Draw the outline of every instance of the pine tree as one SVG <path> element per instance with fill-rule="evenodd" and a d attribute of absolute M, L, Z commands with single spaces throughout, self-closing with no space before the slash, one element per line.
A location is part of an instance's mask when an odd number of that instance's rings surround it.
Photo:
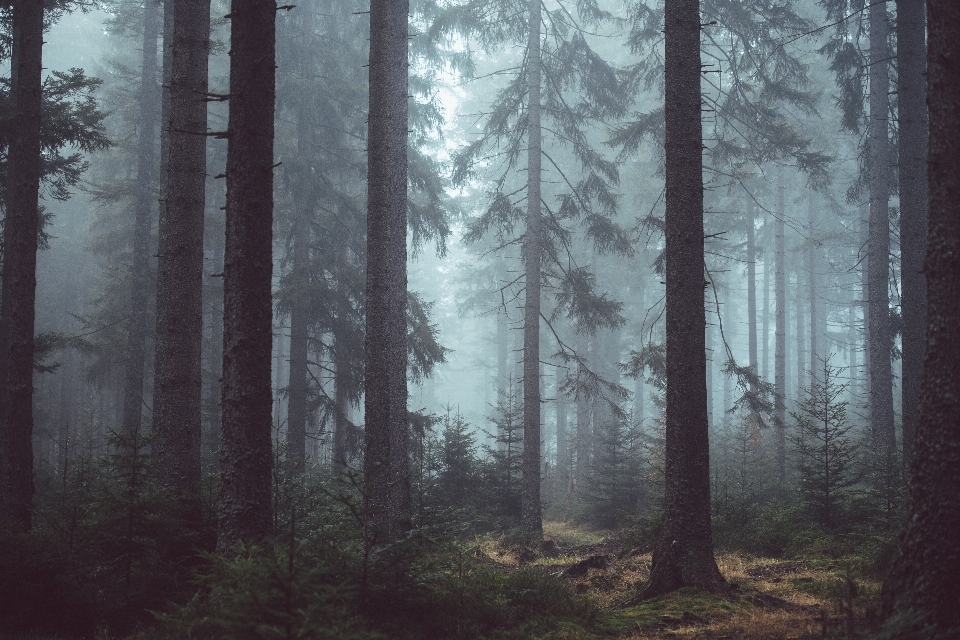
<path fill-rule="evenodd" d="M 705 374 L 705 308 L 704 304 L 702 135 L 700 79 L 700 0 L 667 0 L 665 7 L 665 53 L 666 249 L 666 469 L 663 526 L 654 550 L 650 579 L 639 596 L 646 599 L 686 586 L 722 593 L 727 587 L 714 561 L 710 515 L 709 443 L 707 429 Z"/>
<path fill-rule="evenodd" d="M 924 380 L 922 387 L 914 453 L 911 463 L 910 510 L 892 567 L 883 585 L 884 616 L 898 615 L 901 621 L 915 622 L 917 627 L 904 629 L 897 637 L 951 637 L 955 637 L 960 627 L 960 587 L 955 577 L 960 573 L 960 547 L 949 542 L 960 528 L 960 387 L 957 366 L 960 356 L 960 179 L 955 169 L 960 159 L 960 133 L 956 118 L 956 106 L 960 100 L 960 85 L 956 81 L 960 51 L 960 4 L 947 0 L 929 0 L 928 5 L 927 83 L 930 131 L 928 175 L 930 200 L 928 246 L 925 268 L 928 291 L 928 323 Z"/>
<path fill-rule="evenodd" d="M 224 335 L 222 401 L 222 483 L 217 546 L 221 553 L 229 553 L 236 543 L 261 543 L 272 531 L 271 493 L 272 489 L 271 385 L 272 301 L 271 296 L 273 201 L 276 1 L 272 0 L 233 0 L 231 8 L 231 56 L 227 170 L 227 221 L 224 266 Z"/>
<path fill-rule="evenodd" d="M 816 372 L 811 372 L 811 382 L 793 415 L 796 422 L 796 432 L 790 439 L 793 446 L 799 480 L 799 494 L 801 499 L 811 510 L 818 521 L 828 528 L 839 524 L 841 503 L 850 495 L 851 488 L 861 479 L 856 469 L 858 449 L 851 435 L 852 426 L 847 419 L 847 400 L 842 400 L 848 385 L 836 383 L 843 371 L 832 366 L 827 358 L 821 358 Z"/>
<path fill-rule="evenodd" d="M 406 239 L 407 224 L 408 62 L 408 0 L 372 0 L 370 12 L 370 80 L 368 128 L 367 272 L 365 350 L 365 458 L 364 463 L 366 516 L 377 544 L 393 539 L 411 527 L 411 503 L 408 452 L 406 313 L 407 304 Z"/>
<path fill-rule="evenodd" d="M 201 373 L 203 246 L 206 164 L 207 105 L 210 10 L 209 0 L 175 0 L 168 8 L 174 12 L 171 51 L 170 101 L 169 122 L 164 125 L 170 136 L 159 228 L 153 428 L 158 435 L 154 451 L 159 457 L 162 482 L 181 501 L 174 516 L 187 529 L 198 528 L 200 517 Z M 170 550 L 173 555 L 187 554 L 188 548 Z"/>
<path fill-rule="evenodd" d="M 0 296 L 0 438 L 0 489 L 2 508 L 0 515 L 10 526 L 23 531 L 30 531 L 34 489 L 33 468 L 33 386 L 37 232 L 40 226 L 39 191 L 41 175 L 41 131 L 42 85 L 41 69 L 44 9 L 42 0 L 25 0 L 14 4 L 12 23 L 11 95 L 14 111 L 12 136 L 9 141 L 7 187 L 4 218 L 2 292 Z"/>

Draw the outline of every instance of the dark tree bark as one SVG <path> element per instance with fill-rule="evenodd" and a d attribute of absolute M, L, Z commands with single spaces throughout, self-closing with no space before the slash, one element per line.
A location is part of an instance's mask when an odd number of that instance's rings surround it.
<path fill-rule="evenodd" d="M 803 259 L 799 251 L 795 251 L 794 259 L 796 277 L 795 298 L 797 302 L 795 311 L 796 331 L 796 396 L 798 400 L 804 397 L 804 390 L 807 378 L 807 370 L 805 342 L 806 332 L 806 319 L 807 313 L 802 303 L 804 290 L 804 281 L 803 274 L 804 270 Z"/>
<path fill-rule="evenodd" d="M 523 253 L 525 273 L 523 376 L 523 429 L 524 437 L 521 503 L 522 527 L 531 532 L 542 532 L 542 519 L 540 495 L 540 427 L 541 399 L 539 379 L 539 332 L 541 300 L 541 101 L 541 69 L 540 52 L 541 0 L 529 0 L 528 47 L 528 78 L 527 130 L 528 146 L 526 229 L 523 244 Z"/>
<path fill-rule="evenodd" d="M 700 60 L 700 21 L 698 0 L 666 0 L 665 7 L 666 229 L 666 378 L 666 458 L 664 514 L 661 534 L 654 548 L 650 579 L 640 597 L 648 598 L 686 586 L 724 593 L 728 586 L 719 571 L 713 555 L 710 507 L 709 445 L 706 410 L 705 357 L 704 253 Z"/>
<path fill-rule="evenodd" d="M 147 312 L 150 280 L 150 253 L 149 248 L 154 204 L 156 200 L 157 150 L 156 143 L 160 114 L 160 87 L 157 81 L 157 46 L 161 24 L 160 5 L 157 0 L 147 0 L 144 4 L 140 101 L 139 106 L 139 131 L 133 228 L 133 249 L 131 273 L 131 304 L 128 325 L 127 361 L 125 371 L 122 430 L 127 437 L 134 436 L 140 432 L 142 420 L 144 373 L 148 316 Z"/>
<path fill-rule="evenodd" d="M 13 119 L 8 154 L 9 171 L 3 237 L 3 264 L 0 312 L 0 433 L 0 516 L 12 529 L 30 531 L 34 490 L 33 471 L 33 386 L 37 240 L 39 224 L 39 189 L 41 166 L 41 139 L 43 0 L 22 0 L 14 3 L 11 69 L 11 97 L 13 104 Z"/>
<path fill-rule="evenodd" d="M 864 399 L 863 408 L 869 411 L 870 401 L 870 358 L 869 337 L 870 315 L 869 292 L 870 267 L 869 240 L 869 202 L 860 206 L 860 243 L 862 256 L 860 274 L 861 305 L 863 318 L 862 322 L 863 362 L 861 375 L 859 379 L 860 383 L 860 392 Z"/>
<path fill-rule="evenodd" d="M 901 254 L 902 363 L 902 413 L 904 458 L 908 462 L 912 452 L 925 353 L 927 291 L 923 265 L 926 248 L 928 205 L 928 193 L 926 169 L 928 130 L 925 81 L 926 63 L 925 20 L 923 0 L 897 0 L 897 38 L 899 125 L 900 244 Z"/>
<path fill-rule="evenodd" d="M 275 91 L 275 24 L 276 4 L 274 0 L 233 0 L 231 8 L 230 92 L 226 178 L 226 238 L 224 264 L 224 339 L 222 397 L 222 444 L 221 463 L 222 481 L 218 544 L 219 551 L 226 554 L 237 542 L 258 543 L 270 534 L 272 523 L 271 494 L 272 469 L 271 428 L 272 391 L 271 386 L 272 314 L 271 284 L 272 272 L 273 160 Z"/>
<path fill-rule="evenodd" d="M 208 0 L 191 1 L 173 0 L 174 17 L 171 56 L 169 150 L 164 197 L 165 210 L 160 217 L 158 259 L 156 346 L 154 388 L 154 429 L 158 436 L 156 448 L 162 482 L 176 497 L 178 502 L 174 516 L 187 530 L 195 530 L 200 525 L 201 437 L 201 371 L 203 243 L 206 167 L 207 105 L 206 99 L 210 16 Z M 176 549 L 174 553 L 187 553 L 189 549 Z"/>
<path fill-rule="evenodd" d="M 892 381 L 890 317 L 889 308 L 889 255 L 890 251 L 889 200 L 890 153 L 888 135 L 889 85 L 889 26 L 885 2 L 874 2 L 869 9 L 870 31 L 870 117 L 868 133 L 868 161 L 870 196 L 869 237 L 868 249 L 869 263 L 868 300 L 869 310 L 868 346 L 870 353 L 870 417 L 872 446 L 876 454 L 884 455 L 895 447 Z"/>
<path fill-rule="evenodd" d="M 786 328 L 787 320 L 786 297 L 785 232 L 785 197 L 783 183 L 777 186 L 777 195 L 775 231 L 775 271 L 774 282 L 776 314 L 775 321 L 775 370 L 774 427 L 775 461 L 778 482 L 781 490 L 785 489 L 786 471 L 786 400 Z"/>
<path fill-rule="evenodd" d="M 957 365 L 960 360 L 960 174 L 956 171 L 960 158 L 960 130 L 956 117 L 960 96 L 960 4 L 952 0 L 928 0 L 929 36 L 927 53 L 929 122 L 930 126 L 928 175 L 929 201 L 929 233 L 925 271 L 928 289 L 928 318 L 926 354 L 910 486 L 911 512 L 889 575 L 883 585 L 884 614 L 911 614 L 925 616 L 925 621 L 944 633 L 941 637 L 954 637 L 960 630 L 960 581 L 960 547 L 955 542 L 960 526 L 960 376 Z M 909 637 L 933 637 L 917 633 Z"/>
<path fill-rule="evenodd" d="M 408 450 L 406 318 L 407 284 L 406 258 L 408 103 L 408 0 L 372 0 L 370 10 L 369 108 L 368 125 L 368 186 L 365 381 L 365 416 L 366 450 L 364 459 L 366 516 L 377 542 L 392 539 L 411 527 L 411 506 Z"/>
<path fill-rule="evenodd" d="M 351 364 L 345 341 L 339 337 L 343 333 L 334 330 L 334 417 L 333 472 L 335 477 L 343 477 L 348 472 L 348 464 L 355 452 L 355 438 L 351 437 L 351 432 L 354 428 L 350 421 L 349 413 L 351 401 L 350 388 Z"/>

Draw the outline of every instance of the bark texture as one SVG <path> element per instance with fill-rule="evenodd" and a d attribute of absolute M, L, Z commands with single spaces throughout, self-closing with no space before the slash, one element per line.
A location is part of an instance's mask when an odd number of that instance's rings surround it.
<path fill-rule="evenodd" d="M 705 349 L 704 256 L 700 58 L 700 21 L 698 0 L 666 0 L 665 7 L 666 231 L 666 450 L 664 515 L 661 534 L 654 548 L 650 580 L 640 596 L 648 598 L 686 586 L 722 593 L 728 589 L 713 556 L 710 502 L 709 449 L 706 408 Z"/>
<path fill-rule="evenodd" d="M 928 322 L 925 367 L 917 426 L 915 454 L 911 463 L 910 514 L 891 571 L 883 585 L 884 614 L 918 614 L 945 634 L 939 637 L 954 637 L 960 630 L 960 581 L 960 549 L 955 540 L 960 527 L 960 375 L 957 365 L 960 360 L 960 176 L 956 169 L 960 160 L 960 130 L 956 118 L 960 103 L 960 5 L 953 0 L 929 0 L 928 81 L 928 96 L 930 131 L 929 154 L 929 233 L 925 271 L 928 289 Z M 917 633 L 909 637 L 933 637 Z"/>
<path fill-rule="evenodd" d="M 897 0 L 897 39 L 899 126 L 900 244 L 901 254 L 902 368 L 902 413 L 904 458 L 908 462 L 912 452 L 925 353 L 927 290 L 923 268 L 926 246 L 928 209 L 927 164 L 928 117 L 927 113 L 925 76 L 926 68 L 925 15 L 923 0 Z"/>
<path fill-rule="evenodd" d="M 276 3 L 272 0 L 233 0 L 231 11 L 230 89 L 226 183 L 226 238 L 224 264 L 224 333 L 222 393 L 221 500 L 219 518 L 218 550 L 225 554 L 236 542 L 259 543 L 270 534 L 272 525 L 271 494 L 272 467 L 271 430 L 272 266 L 273 158 L 275 91 L 275 25 Z"/>
<path fill-rule="evenodd" d="M 531 532 L 542 532 L 542 519 L 540 493 L 540 426 L 541 402 L 539 364 L 539 331 L 541 299 L 541 71 L 540 49 L 541 0 L 529 0 L 528 46 L 527 51 L 528 75 L 527 133 L 528 143 L 527 198 L 526 228 L 523 245 L 525 277 L 523 368 L 523 442 L 521 508 L 522 527 Z"/>
<path fill-rule="evenodd" d="M 207 92 L 210 12 L 209 0 L 174 0 L 173 39 L 171 53 L 169 152 L 163 203 L 165 210 L 160 217 L 158 257 L 156 346 L 154 386 L 154 429 L 158 435 L 156 447 L 162 483 L 179 500 L 175 516 L 186 529 L 198 528 L 200 519 L 201 375 L 203 244 L 206 168 Z"/>
<path fill-rule="evenodd" d="M 140 101 L 138 106 L 139 114 L 139 131 L 133 228 L 133 250 L 130 282 L 131 282 L 130 314 L 128 322 L 127 358 L 125 372 L 122 424 L 122 432 L 129 437 L 140 432 L 142 421 L 144 375 L 150 282 L 150 255 L 149 248 L 156 190 L 157 160 L 157 137 L 160 115 L 160 87 L 158 83 L 157 48 L 161 23 L 160 3 L 156 0 L 147 0 L 144 4 Z"/>
<path fill-rule="evenodd" d="M 33 383 L 37 240 L 39 221 L 39 189 L 41 166 L 41 137 L 43 0 L 22 0 L 14 3 L 12 24 L 11 91 L 13 118 L 8 155 L 9 171 L 3 235 L 3 266 L 0 314 L 0 454 L 0 516 L 13 530 L 30 531 L 34 490 L 33 471 Z"/>
<path fill-rule="evenodd" d="M 890 242 L 889 215 L 889 182 L 891 161 L 888 134 L 889 88 L 889 26 L 885 2 L 875 2 L 869 8 L 870 30 L 870 118 L 868 134 L 868 157 L 870 201 L 868 253 L 869 258 L 868 304 L 869 308 L 868 345 L 870 353 L 870 419 L 873 449 L 876 454 L 882 455 L 896 446 L 894 428 L 889 300 L 889 264 Z"/>
<path fill-rule="evenodd" d="M 367 257 L 365 358 L 365 428 L 366 448 L 364 461 L 366 516 L 377 543 L 392 539 L 411 527 L 410 475 L 408 453 L 406 317 L 407 285 L 406 261 L 408 102 L 408 0 L 372 0 L 370 8 L 370 53 L 369 76 Z"/>

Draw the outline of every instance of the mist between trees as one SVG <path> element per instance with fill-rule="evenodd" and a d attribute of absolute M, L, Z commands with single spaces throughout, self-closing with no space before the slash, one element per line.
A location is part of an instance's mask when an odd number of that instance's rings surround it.
<path fill-rule="evenodd" d="M 323 571 L 289 580 L 343 587 L 289 611 L 277 627 L 337 620 L 344 638 L 391 630 L 363 607 L 403 608 L 390 595 L 415 583 L 417 548 L 436 540 L 511 533 L 536 548 L 546 521 L 628 532 L 652 558 L 650 576 L 627 605 L 687 586 L 726 596 L 731 587 L 714 560 L 715 547 L 781 558 L 816 548 L 870 551 L 877 576 L 894 566 L 881 600 L 889 638 L 958 628 L 944 577 L 959 569 L 957 549 L 921 561 L 959 519 L 956 417 L 955 350 L 955 283 L 929 305 L 940 324 L 928 334 L 928 275 L 956 278 L 956 179 L 944 171 L 956 154 L 957 126 L 934 47 L 956 46 L 957 9 L 945 0 L 662 0 L 304 0 L 293 6 L 255 0 L 26 0 L 2 5 L 4 78 L 0 83 L 0 167 L 4 206 L 0 335 L 0 469 L 3 545 L 26 560 L 9 568 L 2 608 L 11 629 L 41 628 L 44 607 L 63 607 L 67 629 L 131 631 L 171 601 L 181 606 L 164 621 L 239 638 L 242 616 L 213 630 L 188 576 L 200 576 L 205 595 L 241 607 L 221 591 L 230 580 L 258 582 L 259 561 L 313 558 Z M 895 549 L 908 512 L 921 520 Z"/>

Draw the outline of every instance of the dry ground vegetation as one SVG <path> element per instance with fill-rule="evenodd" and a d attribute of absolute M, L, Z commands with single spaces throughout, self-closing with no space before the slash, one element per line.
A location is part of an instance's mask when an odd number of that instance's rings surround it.
<path fill-rule="evenodd" d="M 795 639 L 818 638 L 873 638 L 878 628 L 880 579 L 865 572 L 857 558 L 820 557 L 815 553 L 806 558 L 783 559 L 756 557 L 740 552 L 717 552 L 717 563 L 732 587 L 729 596 L 717 596 L 686 588 L 633 606 L 623 606 L 650 575 L 651 553 L 630 547 L 629 539 L 619 532 L 586 530 L 562 523 L 544 522 L 545 543 L 538 548 L 510 542 L 510 538 L 489 537 L 481 540 L 474 551 L 482 562 L 510 571 L 533 567 L 568 580 L 576 592 L 594 600 L 604 613 L 603 631 L 596 635 L 575 631 L 549 633 L 549 639 L 598 637 L 637 638 Z"/>

